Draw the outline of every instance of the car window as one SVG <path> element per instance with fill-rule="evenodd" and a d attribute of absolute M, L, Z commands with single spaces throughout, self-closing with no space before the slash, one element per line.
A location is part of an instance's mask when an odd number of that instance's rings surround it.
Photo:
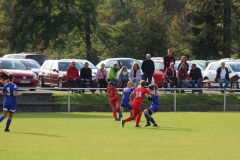
<path fill-rule="evenodd" d="M 164 69 L 164 65 L 160 62 L 154 62 L 155 67 L 155 71 L 156 70 Z"/>
<path fill-rule="evenodd" d="M 26 58 L 22 55 L 12 55 L 14 56 L 10 56 L 10 58 L 22 59 Z"/>
<path fill-rule="evenodd" d="M 51 69 L 52 72 L 54 69 L 58 70 L 58 63 L 59 62 L 55 61 L 52 66 Z"/>
<path fill-rule="evenodd" d="M 211 70 L 216 70 L 220 67 L 220 63 L 215 63 L 208 69 Z"/>
<path fill-rule="evenodd" d="M 48 60 L 50 58 L 46 55 L 28 55 L 27 54 L 26 59 L 32 59 L 36 61 L 41 65 L 46 61 L 44 60 Z"/>
<path fill-rule="evenodd" d="M 125 66 L 128 68 L 126 69 L 131 69 L 132 68 L 132 64 L 135 62 L 132 60 L 120 60 L 118 61 L 120 66 L 118 67 L 123 68 L 121 67 Z"/>
<path fill-rule="evenodd" d="M 178 70 L 178 66 L 180 63 L 181 62 L 177 62 L 175 61 L 174 69 L 177 70 Z"/>
<path fill-rule="evenodd" d="M 110 67 L 113 67 L 114 64 L 118 62 L 114 60 L 112 60 L 109 62 L 109 69 Z M 118 69 L 120 66 L 118 66 Z M 118 65 L 120 65 L 118 64 Z"/>
<path fill-rule="evenodd" d="M 41 67 L 36 61 L 32 61 L 20 60 L 20 61 L 25 67 L 36 68 L 40 68 Z"/>
<path fill-rule="evenodd" d="M 50 70 L 52 66 L 53 62 L 54 61 L 51 61 L 47 63 L 44 69 L 46 70 Z"/>
<path fill-rule="evenodd" d="M 107 61 L 105 65 L 105 68 L 110 68 L 110 61 Z"/>
<path fill-rule="evenodd" d="M 0 61 L 0 69 L 14 69 L 27 70 L 27 68 L 19 61 Z"/>
<path fill-rule="evenodd" d="M 233 72 L 240 72 L 240 64 L 229 64 L 232 69 Z"/>

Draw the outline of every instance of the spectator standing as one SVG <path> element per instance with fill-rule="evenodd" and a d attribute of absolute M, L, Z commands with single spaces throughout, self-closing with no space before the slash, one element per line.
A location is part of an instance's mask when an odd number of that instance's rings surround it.
<path fill-rule="evenodd" d="M 101 68 L 97 70 L 96 77 L 96 82 L 99 83 L 101 89 L 102 88 L 107 88 L 107 83 L 108 85 L 107 78 L 107 70 L 105 69 L 105 65 L 103 62 L 101 65 Z M 100 93 L 102 93 L 102 91 L 100 88 Z"/>
<path fill-rule="evenodd" d="M 90 83 L 91 87 L 94 88 L 94 81 L 92 79 L 92 70 L 87 66 L 89 66 L 88 62 L 85 62 L 84 67 L 80 70 L 81 82 L 81 86 L 82 88 L 86 88 L 86 83 Z M 85 89 L 82 89 L 82 93 L 85 93 Z M 92 89 L 89 91 L 93 91 L 91 92 L 93 93 L 96 91 Z"/>
<path fill-rule="evenodd" d="M 225 62 L 221 62 L 221 68 L 220 66 L 217 70 L 217 74 L 215 80 L 215 81 L 219 83 L 220 91 L 222 93 L 224 93 L 224 90 L 228 87 L 230 79 L 229 81 L 229 72 L 227 67 L 225 67 Z M 223 84 L 223 83 L 225 83 L 224 87 Z"/>
<path fill-rule="evenodd" d="M 188 78 L 187 80 L 188 76 L 188 72 L 187 72 L 185 64 L 182 64 L 178 71 L 178 76 L 179 88 L 184 87 L 182 88 L 186 88 L 189 86 L 188 82 Z M 185 93 L 184 90 L 181 90 L 181 93 Z"/>
<path fill-rule="evenodd" d="M 74 60 L 73 62 L 72 60 L 71 65 L 72 66 L 68 67 L 67 72 L 67 81 L 71 84 L 71 88 L 74 88 L 80 87 L 79 71 L 78 70 L 75 66 L 75 64 L 76 64 Z M 72 89 L 71 93 L 73 93 L 73 89 Z"/>
<path fill-rule="evenodd" d="M 127 83 L 129 80 L 129 72 L 127 71 L 127 67 L 125 66 L 123 66 L 121 70 L 119 75 L 120 87 L 122 88 L 126 87 Z"/>
<path fill-rule="evenodd" d="M 132 70 L 131 68 L 129 75 L 131 82 L 135 82 L 136 85 L 134 86 L 138 86 L 139 84 L 140 79 L 141 81 L 141 70 L 139 64 L 135 62 L 132 66 Z"/>
<path fill-rule="evenodd" d="M 171 62 L 169 67 L 167 67 L 165 73 L 166 81 L 169 82 L 170 82 L 170 86 L 172 89 L 175 85 L 176 88 L 177 84 L 177 80 L 176 71 L 174 68 L 174 64 L 175 63 Z M 173 91 L 174 90 L 170 91 L 173 92 Z"/>
<path fill-rule="evenodd" d="M 151 56 L 152 55 L 148 54 L 147 53 L 146 58 L 143 62 L 141 67 L 142 69 L 143 75 L 142 79 L 146 81 L 147 81 L 148 78 L 148 83 L 151 84 L 152 78 L 152 76 L 155 70 L 155 66 L 153 61 L 151 60 Z"/>
<path fill-rule="evenodd" d="M 178 71 L 179 69 L 181 65 L 181 64 L 185 64 L 187 72 L 188 70 L 189 72 L 189 63 L 188 65 L 186 56 L 182 56 L 181 59 L 181 63 L 179 63 L 178 67 Z"/>
<path fill-rule="evenodd" d="M 117 87 L 117 83 L 118 81 L 117 77 L 118 71 L 118 64 L 116 63 L 115 62 L 112 68 L 111 66 L 109 73 L 108 72 L 108 77 L 107 78 L 108 82 L 112 81 L 113 82 L 115 87 Z"/>
<path fill-rule="evenodd" d="M 189 75 L 189 79 L 191 79 L 192 83 L 192 88 L 195 88 L 195 85 L 197 82 L 198 88 L 203 88 L 202 87 L 202 76 L 201 71 L 198 67 L 197 68 L 195 63 L 194 62 L 191 66 L 190 74 Z M 200 89 L 199 92 L 200 93 L 202 93 L 202 89 Z M 193 93 L 197 90 L 192 90 L 192 94 Z"/>
<path fill-rule="evenodd" d="M 170 49 L 168 49 L 168 55 L 164 57 L 163 62 L 164 60 L 164 72 L 168 66 L 169 67 L 171 62 L 173 62 L 175 65 L 175 59 L 172 55 L 172 50 Z"/>

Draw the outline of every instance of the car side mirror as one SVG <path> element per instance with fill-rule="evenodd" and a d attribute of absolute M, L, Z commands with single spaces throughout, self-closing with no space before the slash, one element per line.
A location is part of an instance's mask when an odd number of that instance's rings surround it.
<path fill-rule="evenodd" d="M 31 68 L 29 67 L 27 67 L 27 70 L 31 70 Z"/>
<path fill-rule="evenodd" d="M 58 70 L 57 69 L 53 69 L 53 72 L 57 72 L 58 74 Z"/>
<path fill-rule="evenodd" d="M 160 72 L 161 70 L 164 74 L 164 69 L 159 69 Z"/>

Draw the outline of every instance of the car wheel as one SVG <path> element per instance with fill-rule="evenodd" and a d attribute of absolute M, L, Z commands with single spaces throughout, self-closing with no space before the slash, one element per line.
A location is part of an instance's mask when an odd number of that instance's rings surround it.
<path fill-rule="evenodd" d="M 205 87 L 209 87 L 207 88 L 211 87 L 211 84 L 210 83 L 205 84 L 208 85 Z M 204 77 L 204 80 L 209 80 L 209 78 L 208 77 Z"/>
<path fill-rule="evenodd" d="M 42 77 L 38 77 L 38 86 L 39 88 L 44 87 L 44 83 Z"/>
<path fill-rule="evenodd" d="M 36 89 L 29 89 L 29 91 L 36 91 Z"/>
<path fill-rule="evenodd" d="M 61 91 L 62 85 L 63 87 L 62 79 L 63 78 L 59 78 L 58 82 L 58 86 Z"/>

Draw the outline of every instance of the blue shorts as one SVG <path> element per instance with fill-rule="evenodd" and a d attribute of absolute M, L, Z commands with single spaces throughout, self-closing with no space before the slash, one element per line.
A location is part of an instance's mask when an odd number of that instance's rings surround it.
<path fill-rule="evenodd" d="M 4 111 L 15 112 L 16 110 L 16 105 L 12 104 L 3 104 L 3 109 Z"/>
<path fill-rule="evenodd" d="M 148 113 L 151 115 L 157 112 L 159 107 L 157 106 L 153 106 L 151 105 L 148 109 Z"/>
<path fill-rule="evenodd" d="M 130 110 L 132 110 L 132 108 L 130 104 L 128 103 L 121 103 L 121 105 L 124 109 L 126 107 Z"/>

